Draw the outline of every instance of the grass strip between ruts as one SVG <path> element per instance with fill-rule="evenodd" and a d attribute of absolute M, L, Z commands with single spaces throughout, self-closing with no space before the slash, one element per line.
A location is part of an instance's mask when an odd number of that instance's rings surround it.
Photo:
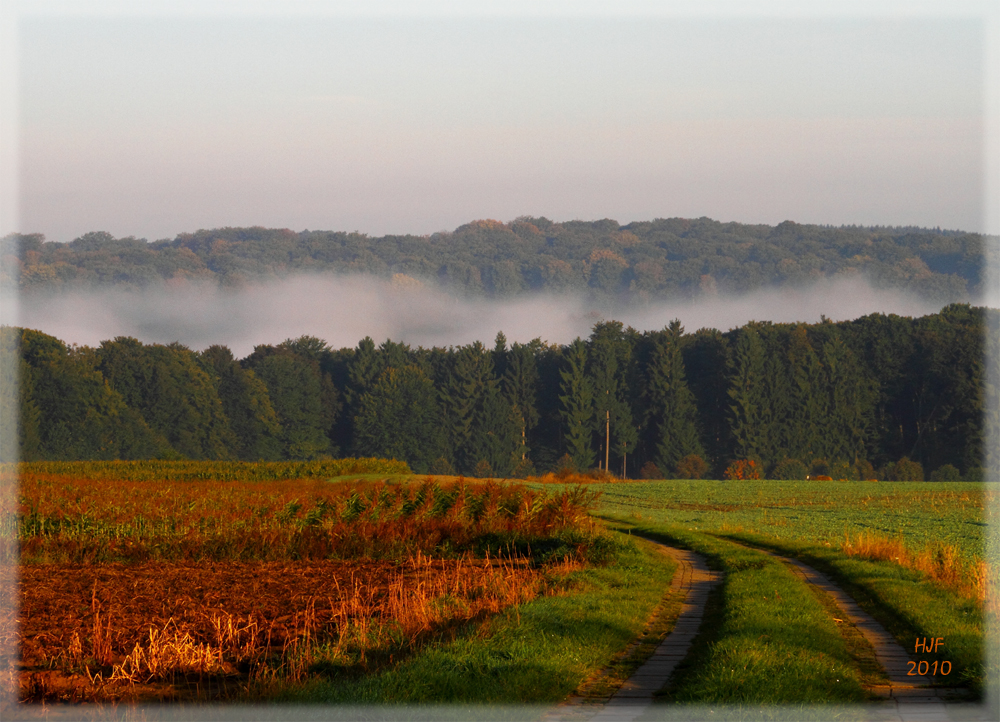
<path fill-rule="evenodd" d="M 809 588 L 779 561 L 758 551 L 721 539 L 675 527 L 644 525 L 633 527 L 634 532 L 665 543 L 687 548 L 706 557 L 709 565 L 726 573 L 722 583 L 710 595 L 700 633 L 687 657 L 678 667 L 668 688 L 661 694 L 661 702 L 744 704 L 767 704 L 856 703 L 867 699 L 858 665 L 830 615 Z"/>
<path fill-rule="evenodd" d="M 364 677 L 315 679 L 267 697 L 271 700 L 344 704 L 429 703 L 513 704 L 559 702 L 616 658 L 638 637 L 668 588 L 677 565 L 671 558 L 642 542 L 622 545 L 616 561 L 604 567 L 593 567 L 572 573 L 566 581 L 568 593 L 544 597 L 498 615 L 478 627 L 467 628 L 452 640 L 428 646 L 393 667 Z"/>
<path fill-rule="evenodd" d="M 978 694 L 982 691 L 984 679 L 984 615 L 979 605 L 935 584 L 920 573 L 886 561 L 875 561 L 848 556 L 838 550 L 813 543 L 776 538 L 745 532 L 728 532 L 720 536 L 796 558 L 827 575 L 885 628 L 916 661 L 949 661 L 953 668 L 949 675 L 936 677 L 934 683 L 952 687 L 967 687 Z M 935 653 L 914 651 L 917 638 L 922 640 L 943 639 L 943 645 Z"/>

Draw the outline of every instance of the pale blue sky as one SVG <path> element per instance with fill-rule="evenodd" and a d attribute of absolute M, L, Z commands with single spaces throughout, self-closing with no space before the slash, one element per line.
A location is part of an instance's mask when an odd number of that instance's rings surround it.
<path fill-rule="evenodd" d="M 984 230 L 985 161 L 987 24 L 981 14 L 785 15 L 733 12 L 540 17 L 387 12 L 380 18 L 304 12 L 233 13 L 222 11 L 250 4 L 219 4 L 215 14 L 127 16 L 113 10 L 99 14 L 66 12 L 71 3 L 50 3 L 49 13 L 22 13 L 18 25 L 17 134 L 20 229 L 64 241 L 94 229 L 155 239 L 211 226 L 252 225 L 390 233 L 430 233 L 475 219 L 543 215 L 555 220 L 613 218 L 621 222 L 675 216 L 772 223 L 788 219 L 811 223 L 917 225 Z"/>

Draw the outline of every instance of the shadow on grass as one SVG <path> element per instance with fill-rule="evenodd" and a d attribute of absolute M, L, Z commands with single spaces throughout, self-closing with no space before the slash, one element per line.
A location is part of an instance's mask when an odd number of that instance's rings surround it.
<path fill-rule="evenodd" d="M 914 640 L 943 637 L 947 646 L 944 652 L 919 654 L 919 659 L 951 662 L 957 673 L 949 679 L 939 678 L 936 683 L 951 687 L 965 688 L 981 698 L 984 686 L 985 666 L 982 634 L 975 631 L 983 625 L 982 610 L 969 600 L 962 599 L 924 579 L 920 573 L 889 562 L 866 560 L 848 556 L 837 550 L 785 541 L 747 532 L 715 532 L 714 536 L 751 545 L 797 559 L 826 575 L 853 599 L 865 611 L 878 621 L 908 651 L 914 647 Z"/>

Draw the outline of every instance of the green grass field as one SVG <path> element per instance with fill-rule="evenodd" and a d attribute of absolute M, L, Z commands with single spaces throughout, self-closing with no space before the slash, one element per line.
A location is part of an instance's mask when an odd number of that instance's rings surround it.
<path fill-rule="evenodd" d="M 947 649 L 934 658 L 951 661 L 957 671 L 946 682 L 981 693 L 989 675 L 984 657 L 986 615 L 996 613 L 995 599 L 979 600 L 972 591 L 984 573 L 997 580 L 997 565 L 988 557 L 986 510 L 988 486 L 972 483 L 880 483 L 742 481 L 656 481 L 604 484 L 595 513 L 611 523 L 676 540 L 693 550 L 707 550 L 719 557 L 719 545 L 731 541 L 796 557 L 828 574 L 906 647 L 918 636 L 946 638 Z M 708 658 L 706 664 L 676 690 L 674 700 L 737 701 L 730 688 L 748 683 L 755 691 L 768 688 L 749 678 L 706 686 L 703 681 L 713 676 Z M 888 540 L 890 548 L 909 550 L 911 559 L 902 561 L 846 554 L 842 547 L 847 538 L 867 533 Z M 734 629 L 732 619 L 750 616 L 766 627 L 767 612 L 741 602 L 741 595 L 729 589 L 716 611 L 719 630 Z M 779 677 L 788 682 L 807 673 L 793 664 Z M 786 692 L 776 691 L 770 702 L 793 701 Z M 724 646 L 739 642 L 723 632 L 717 643 Z M 915 561 L 921 553 L 924 567 L 931 560 L 930 572 Z"/>
<path fill-rule="evenodd" d="M 777 538 L 839 543 L 848 535 L 871 531 L 881 536 L 903 537 L 907 546 L 918 550 L 927 545 L 952 545 L 969 561 L 985 558 L 985 485 L 977 483 L 851 482 L 807 481 L 706 481 L 672 480 L 616 483 L 592 486 L 603 493 L 594 512 L 600 515 L 630 516 L 657 523 L 675 525 L 691 530 L 712 531 L 740 528 Z"/>

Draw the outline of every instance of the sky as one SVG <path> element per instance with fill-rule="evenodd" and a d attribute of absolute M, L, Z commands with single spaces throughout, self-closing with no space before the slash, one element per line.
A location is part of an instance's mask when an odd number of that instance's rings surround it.
<path fill-rule="evenodd" d="M 986 90 L 995 78 L 997 13 L 991 3 L 818 2 L 805 14 L 787 2 L 750 2 L 582 3 L 271 3 L 267 2 L 159 3 L 68 2 L 6 3 L 3 33 L 7 43 L 2 113 L 4 188 L 0 233 L 35 232 L 59 242 L 96 230 L 153 240 L 203 228 L 244 226 L 428 234 L 482 218 L 544 216 L 557 221 L 612 218 L 622 223 L 664 217 L 710 217 L 721 221 L 923 226 L 1000 233 L 994 198 L 996 101 Z"/>

